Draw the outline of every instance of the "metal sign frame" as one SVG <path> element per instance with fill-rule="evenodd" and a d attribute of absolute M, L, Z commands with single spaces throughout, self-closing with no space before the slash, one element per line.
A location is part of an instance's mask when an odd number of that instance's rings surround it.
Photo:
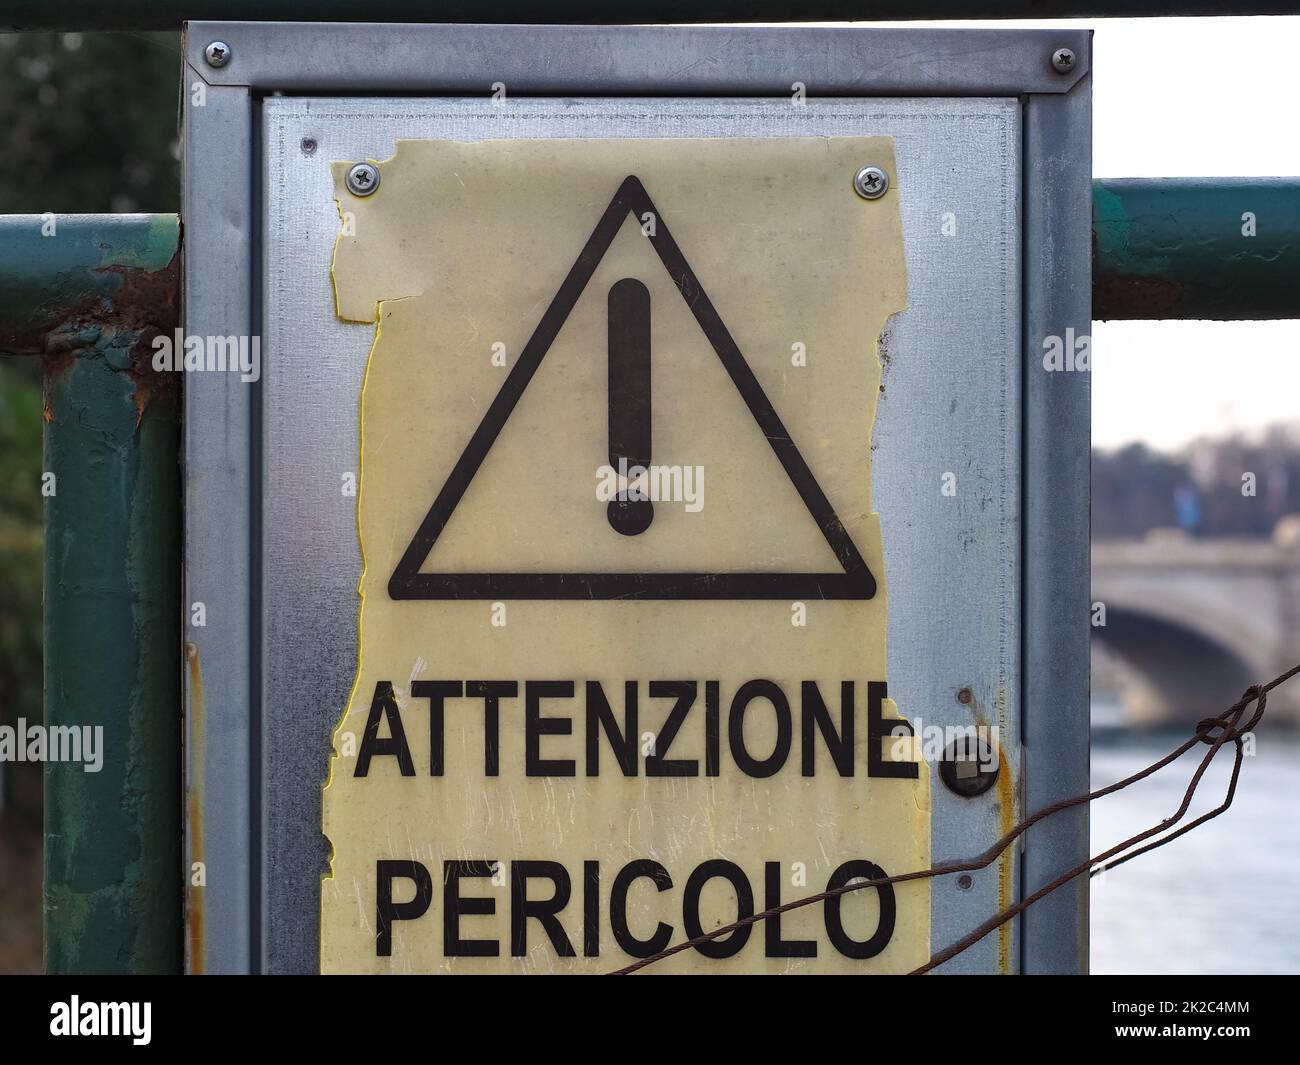
<path fill-rule="evenodd" d="M 1081 30 L 994 30 L 372 25 L 195 22 L 186 27 L 183 95 L 188 112 L 200 96 L 204 115 L 184 121 L 184 327 L 188 335 L 262 334 L 264 273 L 262 105 L 269 96 L 485 96 L 499 79 L 517 96 L 789 97 L 795 68 L 810 97 L 1018 97 L 1021 103 L 1021 463 L 1020 642 L 1021 808 L 1028 813 L 1088 790 L 1088 669 L 1090 407 L 1088 373 L 1052 373 L 1043 368 L 1044 338 L 1088 335 L 1091 323 L 1091 34 Z M 192 885 L 192 863 L 203 862 L 207 885 L 189 888 L 189 971 L 258 971 L 280 967 L 264 950 L 262 927 L 264 597 L 262 388 L 228 373 L 187 376 L 185 407 L 185 603 L 205 602 L 206 624 L 199 627 L 186 607 L 188 797 L 186 883 Z M 1023 972 L 1078 972 L 1087 968 L 1087 881 L 1082 877 L 1020 916 L 1016 968 Z M 1032 828 L 1023 849 L 1017 893 L 1021 898 L 1087 857 L 1088 811 L 1080 807 Z M 212 65 L 203 53 L 216 40 L 228 48 L 225 64 Z M 1051 59 L 1059 48 L 1071 49 L 1075 62 L 1063 71 Z"/>

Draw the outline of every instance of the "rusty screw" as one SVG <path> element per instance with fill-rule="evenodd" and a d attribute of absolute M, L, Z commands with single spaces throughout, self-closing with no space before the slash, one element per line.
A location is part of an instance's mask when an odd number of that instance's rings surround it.
<path fill-rule="evenodd" d="M 1072 49 L 1065 47 L 1055 49 L 1051 57 L 1051 63 L 1054 70 L 1060 74 L 1068 74 L 1075 69 L 1077 62 L 1076 54 Z"/>
<path fill-rule="evenodd" d="M 210 67 L 217 68 L 225 67 L 229 62 L 231 57 L 231 49 L 229 45 L 222 41 L 217 40 L 208 44 L 204 51 L 205 60 Z"/>
<path fill-rule="evenodd" d="M 968 705 L 972 703 L 973 699 L 973 691 L 968 687 L 962 687 L 956 694 L 956 698 L 958 702 L 964 705 Z"/>

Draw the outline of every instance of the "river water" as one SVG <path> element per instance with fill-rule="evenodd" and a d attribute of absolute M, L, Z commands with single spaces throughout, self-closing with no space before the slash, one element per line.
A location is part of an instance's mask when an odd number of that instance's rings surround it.
<path fill-rule="evenodd" d="M 1097 974 L 1191 974 L 1300 973 L 1300 735 L 1266 729 L 1257 739 L 1255 756 L 1245 759 L 1235 801 L 1229 810 L 1163 848 L 1140 857 L 1092 881 L 1091 924 L 1091 968 Z M 1174 813 L 1204 747 L 1199 746 L 1148 780 L 1092 804 L 1092 853 L 1097 853 Z M 1187 733 L 1140 733 L 1106 730 L 1093 734 L 1091 769 L 1094 789 L 1134 773 L 1179 745 Z M 1220 802 L 1230 771 L 1232 751 L 1224 748 L 1214 761 L 1184 822 Z"/>

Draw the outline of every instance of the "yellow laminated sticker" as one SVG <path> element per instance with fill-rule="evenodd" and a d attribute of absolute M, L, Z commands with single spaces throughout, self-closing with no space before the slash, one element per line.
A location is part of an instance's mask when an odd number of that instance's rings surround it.
<path fill-rule="evenodd" d="M 845 884 L 930 866 L 930 775 L 886 689 L 887 594 L 879 516 L 873 512 L 871 431 L 881 378 L 876 339 L 906 299 L 898 183 L 874 200 L 857 193 L 853 177 L 866 164 L 897 174 L 890 137 L 780 139 L 400 141 L 371 196 L 347 191 L 348 163 L 333 164 L 342 225 L 332 268 L 339 316 L 375 328 L 360 401 L 360 649 L 355 684 L 336 733 L 323 815 L 333 863 L 322 885 L 321 965 L 324 972 L 609 972 L 749 915 Z M 744 927 L 658 962 L 649 972 L 882 972 L 911 970 L 930 956 L 930 887 L 923 881 L 858 890 Z"/>

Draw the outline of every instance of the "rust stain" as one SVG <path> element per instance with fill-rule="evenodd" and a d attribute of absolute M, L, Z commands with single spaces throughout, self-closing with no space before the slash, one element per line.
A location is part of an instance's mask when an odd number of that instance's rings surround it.
<path fill-rule="evenodd" d="M 191 860 L 201 862 L 204 851 L 203 838 L 204 754 L 204 698 L 199 653 L 196 643 L 186 642 L 185 650 L 190 676 L 189 736 L 190 740 L 190 764 L 186 779 L 186 801 Z M 204 924 L 203 887 L 193 885 L 193 869 L 186 876 L 186 918 L 188 937 L 188 972 L 197 975 L 204 972 Z"/>
<path fill-rule="evenodd" d="M 43 403 L 42 418 L 47 423 L 53 422 L 54 418 L 52 398 L 52 385 L 70 370 L 75 360 L 75 351 L 66 349 L 45 352 L 41 355 L 43 370 Z"/>
<path fill-rule="evenodd" d="M 1010 761 L 1005 758 L 1000 745 L 995 743 L 994 752 L 1000 769 L 996 782 L 999 798 L 998 809 L 1000 825 L 999 837 L 1004 837 L 1014 829 L 1017 819 L 1016 801 L 1017 787 Z M 999 859 L 998 910 L 1002 911 L 1014 904 L 1014 865 L 1018 847 L 1014 844 L 1005 850 Z M 999 973 L 1010 974 L 1014 971 L 1012 949 L 1013 922 L 1007 922 L 999 927 L 998 954 Z M 1005 687 L 999 686 L 996 698 L 996 712 L 999 737 L 1007 728 L 1007 700 Z"/>
<path fill-rule="evenodd" d="M 121 277 L 121 287 L 114 301 L 113 311 L 106 324 L 137 333 L 137 338 L 130 351 L 131 365 L 130 373 L 135 385 L 134 401 L 137 412 L 137 423 L 151 401 L 158 398 L 177 399 L 179 374 L 155 371 L 152 364 L 153 342 L 156 337 L 173 332 L 179 321 L 180 256 L 179 249 L 162 270 L 150 271 L 113 265 L 103 268 L 103 272 L 114 273 Z"/>
<path fill-rule="evenodd" d="M 998 793 L 999 838 L 1006 837 L 1016 825 L 1015 809 L 1016 786 L 1010 763 L 1004 756 L 1000 744 L 993 739 L 987 717 L 981 710 L 970 687 L 963 687 L 956 694 L 957 701 L 969 710 L 976 726 L 983 731 L 1000 768 L 995 782 Z M 998 860 L 998 893 L 997 912 L 1003 911 L 1014 904 L 1014 860 L 1017 848 L 1014 844 L 1002 853 Z M 1012 922 L 1007 921 L 998 928 L 998 971 L 1003 974 L 1012 974 Z M 997 709 L 999 736 L 1006 725 L 1005 690 L 999 689 L 997 700 Z"/>
<path fill-rule="evenodd" d="M 1183 283 L 1159 278 L 1131 276 L 1107 276 L 1095 278 L 1093 285 L 1093 317 L 1099 320 L 1134 320 L 1176 317 L 1172 312 L 1184 302 L 1185 291 Z"/>
<path fill-rule="evenodd" d="M 1015 826 L 1015 784 L 1010 766 L 999 747 L 995 751 L 1001 770 L 998 775 L 997 782 L 999 801 L 1000 836 L 1004 836 L 1012 831 Z M 1013 844 L 1004 851 L 999 860 L 998 911 L 1002 911 L 1013 905 L 1013 866 L 1017 846 Z M 1012 921 L 1007 921 L 999 927 L 998 956 L 999 971 L 1004 974 L 1012 973 Z"/>
<path fill-rule="evenodd" d="M 56 315 L 20 332 L 11 329 L 0 333 L 0 348 L 12 353 L 36 355 L 42 358 L 45 378 L 43 419 L 49 423 L 54 417 L 51 385 L 71 369 L 78 354 L 126 334 L 135 338 L 131 344 L 129 374 L 133 382 L 137 422 L 149 404 L 159 398 L 176 399 L 179 393 L 178 374 L 156 372 L 152 366 L 153 340 L 160 335 L 171 333 L 179 323 L 180 250 L 163 269 L 153 271 L 114 264 L 94 270 L 98 274 L 111 274 L 120 279 L 120 287 L 110 296 L 100 293 L 88 294 L 71 306 L 58 308 Z"/>

